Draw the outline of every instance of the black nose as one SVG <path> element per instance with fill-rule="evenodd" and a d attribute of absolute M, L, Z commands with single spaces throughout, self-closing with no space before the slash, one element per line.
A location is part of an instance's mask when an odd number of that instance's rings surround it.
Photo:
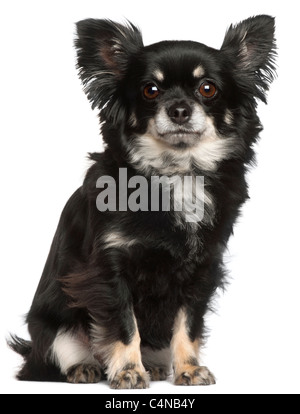
<path fill-rule="evenodd" d="M 177 124 L 181 125 L 185 123 L 190 119 L 192 111 L 190 106 L 189 105 L 184 103 L 179 103 L 181 104 L 176 103 L 171 106 L 168 111 L 168 114 L 172 121 Z"/>

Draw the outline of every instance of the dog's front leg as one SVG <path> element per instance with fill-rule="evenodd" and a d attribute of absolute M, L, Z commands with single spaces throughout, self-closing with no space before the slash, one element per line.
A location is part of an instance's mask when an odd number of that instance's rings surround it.
<path fill-rule="evenodd" d="M 133 311 L 131 316 L 127 323 L 120 327 L 121 330 L 128 330 L 127 335 L 131 331 L 128 341 L 123 339 L 114 340 L 110 339 L 111 334 L 108 327 L 104 327 L 97 320 L 92 326 L 92 338 L 95 357 L 103 361 L 106 368 L 107 375 L 111 388 L 118 389 L 140 389 L 149 387 L 149 376 L 142 363 L 140 345 L 140 337 L 135 317 L 134 318 Z"/>
<path fill-rule="evenodd" d="M 208 385 L 215 384 L 215 379 L 213 375 L 206 367 L 200 366 L 199 357 L 199 353 L 201 342 L 201 338 L 191 338 L 190 331 L 190 326 L 192 325 L 192 321 L 188 319 L 186 308 L 181 308 L 176 317 L 171 344 L 171 348 L 173 361 L 173 366 L 176 385 Z"/>
<path fill-rule="evenodd" d="M 122 251 L 112 248 L 107 250 L 101 256 L 101 260 L 97 258 L 95 262 L 82 272 L 75 274 L 70 274 L 63 279 L 64 291 L 73 300 L 71 306 L 85 309 L 90 316 L 90 347 L 93 357 L 97 359 L 105 370 L 110 384 L 112 388 L 123 389 L 146 388 L 149 383 L 149 376 L 142 363 L 140 346 L 141 342 L 136 319 L 134 314 L 129 279 L 127 272 L 127 262 Z"/>

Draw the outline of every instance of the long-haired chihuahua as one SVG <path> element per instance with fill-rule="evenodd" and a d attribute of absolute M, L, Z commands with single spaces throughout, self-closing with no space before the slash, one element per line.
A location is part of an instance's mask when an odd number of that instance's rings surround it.
<path fill-rule="evenodd" d="M 31 338 L 30 342 L 13 335 L 9 342 L 11 347 L 24 357 L 24 363 L 17 376 L 20 380 L 45 381 L 66 381 L 72 383 L 94 383 L 106 378 L 112 388 L 147 388 L 150 380 L 164 380 L 173 371 L 175 385 L 207 385 L 216 383 L 213 374 L 201 364 L 199 352 L 204 340 L 204 318 L 217 289 L 224 284 L 225 276 L 223 253 L 242 205 L 248 197 L 245 175 L 254 158 L 253 147 L 262 129 L 256 110 L 258 99 L 266 103 L 266 93 L 275 76 L 275 59 L 274 18 L 261 14 L 229 27 L 220 50 L 192 41 L 164 41 L 144 47 L 140 30 L 129 22 L 124 25 L 107 20 L 88 19 L 77 23 L 76 45 L 79 74 L 92 107 L 98 109 L 105 152 L 89 154 L 92 163 L 81 186 L 71 197 L 63 210 L 43 273 L 26 320 Z"/>

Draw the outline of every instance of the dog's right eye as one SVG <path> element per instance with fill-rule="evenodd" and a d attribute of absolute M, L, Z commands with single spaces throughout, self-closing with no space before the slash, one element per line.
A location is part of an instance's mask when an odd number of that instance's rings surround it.
<path fill-rule="evenodd" d="M 151 100 L 155 99 L 159 95 L 159 91 L 158 87 L 154 84 L 149 84 L 145 86 L 143 93 L 146 98 Z"/>

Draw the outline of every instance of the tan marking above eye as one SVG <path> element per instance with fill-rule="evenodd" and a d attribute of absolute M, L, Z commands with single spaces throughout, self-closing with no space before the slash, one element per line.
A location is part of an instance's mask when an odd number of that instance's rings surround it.
<path fill-rule="evenodd" d="M 200 78 L 203 77 L 204 73 L 205 74 L 204 68 L 200 65 L 196 67 L 193 72 L 193 76 L 196 78 Z"/>
<path fill-rule="evenodd" d="M 161 70 L 157 69 L 158 70 L 155 70 L 154 74 L 153 74 L 156 79 L 160 82 L 163 82 L 164 78 L 164 74 Z"/>

